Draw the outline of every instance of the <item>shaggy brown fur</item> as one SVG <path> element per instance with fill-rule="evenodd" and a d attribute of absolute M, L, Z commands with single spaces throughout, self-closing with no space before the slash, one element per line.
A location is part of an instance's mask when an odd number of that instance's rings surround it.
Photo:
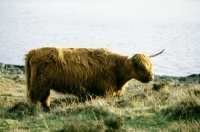
<path fill-rule="evenodd" d="M 36 49 L 30 51 L 25 57 L 26 74 L 27 86 L 27 96 L 30 101 L 36 104 L 39 100 L 43 107 L 49 110 L 50 108 L 50 88 L 58 92 L 66 94 L 73 94 L 79 97 L 86 99 L 90 96 L 111 96 L 122 93 L 124 89 L 123 87 L 126 82 L 133 78 L 145 83 L 149 82 L 153 79 L 152 64 L 149 57 L 143 54 L 137 54 L 133 57 L 131 59 L 127 59 L 127 56 L 123 56 L 104 49 L 78 48 L 63 48 L 46 47 L 42 48 Z"/>

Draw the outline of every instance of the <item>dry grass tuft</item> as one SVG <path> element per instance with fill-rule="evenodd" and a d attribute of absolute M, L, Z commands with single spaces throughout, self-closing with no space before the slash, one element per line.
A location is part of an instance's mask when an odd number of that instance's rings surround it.
<path fill-rule="evenodd" d="M 168 82 L 162 82 L 160 83 L 154 83 L 152 89 L 152 90 L 159 91 L 166 90 L 167 89 L 168 90 L 170 86 L 170 83 Z"/>
<path fill-rule="evenodd" d="M 132 102 L 128 100 L 122 100 L 124 99 L 117 101 L 116 100 L 115 105 L 118 107 L 122 107 L 120 108 L 128 107 L 132 105 Z"/>
<path fill-rule="evenodd" d="M 170 126 L 168 129 L 169 131 L 174 132 L 199 132 L 200 130 L 200 121 L 193 120 L 191 121 L 183 121 L 175 122 L 171 125 Z"/>
<path fill-rule="evenodd" d="M 51 107 L 52 109 L 56 109 L 58 107 L 66 107 L 70 105 L 77 104 L 75 103 L 80 103 L 81 101 L 76 97 L 71 98 L 73 97 L 65 97 L 67 98 L 58 99 L 54 99 L 51 103 Z"/>
<path fill-rule="evenodd" d="M 104 124 L 107 126 L 109 131 L 121 130 L 123 125 L 124 125 L 124 119 L 121 117 L 117 117 L 113 116 L 115 117 L 109 117 L 104 120 Z"/>
<path fill-rule="evenodd" d="M 195 96 L 200 96 L 200 90 L 197 90 L 197 89 L 193 91 Z"/>
<path fill-rule="evenodd" d="M 169 117 L 167 118 L 176 119 L 181 119 L 196 118 L 200 119 L 200 104 L 199 100 L 198 100 L 195 98 L 187 98 L 174 105 L 162 110 L 161 112 L 163 115 L 167 115 Z"/>
<path fill-rule="evenodd" d="M 82 122 L 78 121 L 80 120 L 74 120 L 70 122 L 66 122 L 62 129 L 58 131 L 61 132 L 105 132 L 105 128 L 103 124 L 104 123 L 99 122 L 95 124 L 91 124 L 84 122 L 86 123 Z"/>
<path fill-rule="evenodd" d="M 86 122 L 80 122 L 80 120 L 73 120 L 70 122 L 66 122 L 64 126 L 60 131 L 61 132 L 119 132 L 123 131 L 122 126 L 123 128 L 124 122 L 123 118 L 117 117 L 112 117 L 110 116 L 106 118 L 102 121 L 89 122 L 85 121 Z"/>

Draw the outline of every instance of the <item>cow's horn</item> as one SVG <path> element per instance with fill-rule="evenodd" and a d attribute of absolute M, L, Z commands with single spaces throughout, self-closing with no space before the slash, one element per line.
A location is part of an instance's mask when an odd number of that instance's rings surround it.
<path fill-rule="evenodd" d="M 153 54 L 148 57 L 154 57 L 162 53 L 165 49 L 162 50 L 162 51 L 156 54 Z"/>
<path fill-rule="evenodd" d="M 135 55 L 131 55 L 127 57 L 127 60 L 131 60 L 135 58 L 137 54 L 133 54 Z"/>

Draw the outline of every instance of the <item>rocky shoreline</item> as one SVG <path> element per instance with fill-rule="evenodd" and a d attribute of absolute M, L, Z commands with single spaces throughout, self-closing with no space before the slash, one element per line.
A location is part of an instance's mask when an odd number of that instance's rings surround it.
<path fill-rule="evenodd" d="M 5 64 L 0 62 L 0 73 L 4 73 L 5 75 L 5 73 L 12 74 L 24 74 L 25 72 L 25 67 L 20 65 Z"/>
<path fill-rule="evenodd" d="M 174 81 L 178 83 L 196 83 L 200 84 L 200 74 L 192 74 L 188 76 L 179 77 L 173 76 L 168 76 L 162 75 L 164 76 L 156 75 L 155 76 L 155 80 L 153 81 L 158 82 L 164 81 L 162 82 L 170 81 Z M 6 75 L 11 74 L 11 75 L 15 75 L 15 78 L 21 78 L 19 77 L 25 73 L 25 67 L 23 65 L 19 65 L 5 64 L 0 62 L 0 78 L 2 77 L 6 77 Z"/>

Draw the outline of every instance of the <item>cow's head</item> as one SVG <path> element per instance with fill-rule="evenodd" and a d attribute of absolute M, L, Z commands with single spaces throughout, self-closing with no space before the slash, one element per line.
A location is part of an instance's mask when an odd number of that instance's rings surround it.
<path fill-rule="evenodd" d="M 155 54 L 148 56 L 144 54 L 136 54 L 132 56 L 130 56 L 127 58 L 130 62 L 131 61 L 132 66 L 131 70 L 132 68 L 132 73 L 135 79 L 136 79 L 144 83 L 147 83 L 153 80 L 154 79 L 153 68 L 152 62 L 150 58 L 153 57 L 154 57 L 162 53 L 165 50 L 162 50 L 162 51 L 156 54 Z"/>

